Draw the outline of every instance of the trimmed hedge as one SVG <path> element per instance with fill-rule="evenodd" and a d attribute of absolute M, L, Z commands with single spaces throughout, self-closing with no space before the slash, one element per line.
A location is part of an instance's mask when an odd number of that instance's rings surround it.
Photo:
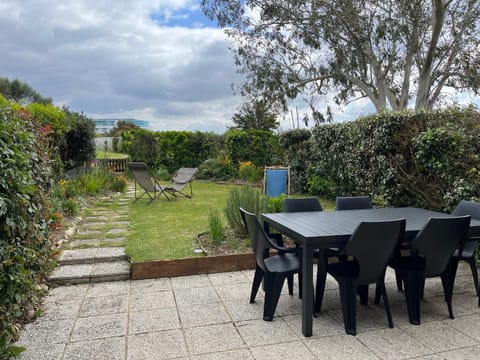
<path fill-rule="evenodd" d="M 308 146 L 309 156 L 304 165 L 306 178 L 297 180 L 297 188 L 307 189 L 311 193 L 333 198 L 338 195 L 348 195 L 365 194 L 372 196 L 377 205 L 394 206 L 415 206 L 439 210 L 449 210 L 461 199 L 479 200 L 480 196 L 480 141 L 480 113 L 473 108 L 463 109 L 450 108 L 445 110 L 414 112 L 392 112 L 376 114 L 346 123 L 318 126 L 312 132 L 312 138 L 298 141 L 282 142 L 289 151 L 288 156 L 291 162 L 295 158 L 299 164 L 304 154 L 296 149 Z M 292 135 L 284 134 L 285 139 L 296 138 Z"/>
<path fill-rule="evenodd" d="M 21 349 L 11 345 L 18 335 L 19 325 L 25 318 L 38 297 L 42 280 L 51 267 L 51 252 L 48 240 L 48 230 L 50 173 L 47 134 L 44 128 L 33 119 L 27 111 L 15 109 L 7 101 L 0 99 L 0 169 L 0 247 L 0 358 L 5 359 L 15 356 Z"/>

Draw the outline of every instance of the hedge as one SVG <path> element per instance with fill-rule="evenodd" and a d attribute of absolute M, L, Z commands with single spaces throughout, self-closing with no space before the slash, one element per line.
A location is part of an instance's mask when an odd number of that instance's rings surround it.
<path fill-rule="evenodd" d="M 48 225 L 49 203 L 48 199 L 50 172 L 47 145 L 47 132 L 40 124 L 36 123 L 26 110 L 17 110 L 7 102 L 0 99 L 0 151 L 3 155 L 0 159 L 0 231 L 0 358 L 11 358 L 21 350 L 11 344 L 18 334 L 20 324 L 25 318 L 31 305 L 38 297 L 42 280 L 51 267 L 51 252 L 48 240 Z"/>
<path fill-rule="evenodd" d="M 450 108 L 445 110 L 413 112 L 388 112 L 371 115 L 352 122 L 319 126 L 313 129 L 310 139 L 303 133 L 303 138 L 297 133 L 287 133 L 283 135 L 283 145 L 287 150 L 287 157 L 292 166 L 297 166 L 307 176 L 297 179 L 296 187 L 312 193 L 332 198 L 338 195 L 348 195 L 367 194 L 374 198 L 377 205 L 394 206 L 415 206 L 439 210 L 450 210 L 461 199 L 479 200 L 480 196 L 480 141 L 480 113 L 474 108 L 461 109 Z M 308 147 L 308 151 L 298 151 L 302 148 Z"/>

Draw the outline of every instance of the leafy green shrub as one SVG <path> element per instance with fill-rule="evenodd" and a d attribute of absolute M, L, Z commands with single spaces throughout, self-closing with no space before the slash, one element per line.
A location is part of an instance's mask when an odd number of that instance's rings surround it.
<path fill-rule="evenodd" d="M 127 190 L 128 184 L 128 180 L 125 176 L 121 175 L 119 176 L 112 176 L 110 187 L 110 190 L 114 192 L 119 192 L 123 193 Z"/>
<path fill-rule="evenodd" d="M 220 245 L 220 244 L 224 238 L 224 231 L 222 222 L 220 216 L 219 211 L 216 209 L 211 209 L 209 213 L 208 221 L 208 225 L 210 238 L 213 244 L 216 246 Z"/>
<path fill-rule="evenodd" d="M 278 137 L 270 132 L 261 130 L 228 130 L 225 136 L 225 149 L 229 158 L 231 159 L 233 163 L 238 164 L 243 161 L 251 161 L 254 165 L 263 167 L 265 165 L 276 165 L 282 163 L 282 157 L 281 150 L 278 143 Z"/>
<path fill-rule="evenodd" d="M 347 123 L 318 126 L 312 130 L 312 137 L 300 136 L 285 139 L 288 159 L 296 164 L 302 163 L 307 175 L 306 184 L 311 193 L 326 196 L 366 194 L 375 198 L 376 203 L 388 206 L 415 206 L 439 210 L 449 210 L 461 199 L 478 199 L 480 192 L 478 168 L 480 170 L 480 113 L 472 108 L 463 109 L 452 108 L 444 110 L 412 112 L 411 111 L 378 113 Z M 301 152 L 297 150 L 308 146 L 308 151 Z"/>
<path fill-rule="evenodd" d="M 22 349 L 11 344 L 18 334 L 19 323 L 25 321 L 28 309 L 38 301 L 43 280 L 52 267 L 52 254 L 48 238 L 48 228 L 50 213 L 50 206 L 48 195 L 50 184 L 50 161 L 46 134 L 41 125 L 24 110 L 18 110 L 0 96 L 0 174 L 0 223 L 4 225 L 0 227 L 0 359 L 8 359 L 18 354 Z"/>
<path fill-rule="evenodd" d="M 227 205 L 224 211 L 229 225 L 235 232 L 241 236 L 246 236 L 247 234 L 239 209 L 241 207 L 248 211 L 259 215 L 268 208 L 268 198 L 262 194 L 260 190 L 256 188 L 248 186 L 240 186 L 232 189 L 229 194 L 227 200 Z"/>
<path fill-rule="evenodd" d="M 240 162 L 239 167 L 239 173 L 240 179 L 245 180 L 252 182 L 259 182 L 263 177 L 263 168 L 256 166 L 250 161 L 246 161 L 244 162 Z"/>
<path fill-rule="evenodd" d="M 238 177 L 238 169 L 227 156 L 223 152 L 217 157 L 212 159 L 208 159 L 199 166 L 199 169 L 197 174 L 197 178 L 200 179 L 223 180 L 227 181 L 235 179 Z"/>

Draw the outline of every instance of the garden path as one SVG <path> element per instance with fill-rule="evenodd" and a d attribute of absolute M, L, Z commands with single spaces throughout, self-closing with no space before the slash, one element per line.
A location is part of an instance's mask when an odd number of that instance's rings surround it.
<path fill-rule="evenodd" d="M 128 204 L 131 199 L 126 195 L 117 195 L 101 198 L 93 208 L 87 209 L 86 214 L 70 232 L 71 236 L 63 242 L 57 266 L 49 277 L 49 283 L 56 285 L 75 284 L 122 280 L 128 280 L 130 276 L 130 265 L 123 246 L 128 234 Z"/>

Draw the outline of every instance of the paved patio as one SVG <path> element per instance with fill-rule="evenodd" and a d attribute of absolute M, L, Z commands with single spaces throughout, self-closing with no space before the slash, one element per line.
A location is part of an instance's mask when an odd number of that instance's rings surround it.
<path fill-rule="evenodd" d="M 262 321 L 263 293 L 259 291 L 257 304 L 248 304 L 253 272 L 249 271 L 136 281 L 121 281 L 58 287 L 52 290 L 45 300 L 45 314 L 33 323 L 26 326 L 17 344 L 29 348 L 19 359 L 230 359 L 413 359 L 480 359 L 480 311 L 474 291 L 471 276 L 465 266 L 460 267 L 453 298 L 455 320 L 450 320 L 439 281 L 428 281 L 425 291 L 425 300 L 422 304 L 422 326 L 412 326 L 408 322 L 403 294 L 396 291 L 392 272 L 387 273 L 387 289 L 392 306 L 395 328 L 389 330 L 383 305 L 358 306 L 358 336 L 345 335 L 337 287 L 334 281 L 328 280 L 322 315 L 313 320 L 313 338 L 304 338 L 301 333 L 300 302 L 296 288 L 294 298 L 284 293 L 280 300 L 274 322 Z"/>

